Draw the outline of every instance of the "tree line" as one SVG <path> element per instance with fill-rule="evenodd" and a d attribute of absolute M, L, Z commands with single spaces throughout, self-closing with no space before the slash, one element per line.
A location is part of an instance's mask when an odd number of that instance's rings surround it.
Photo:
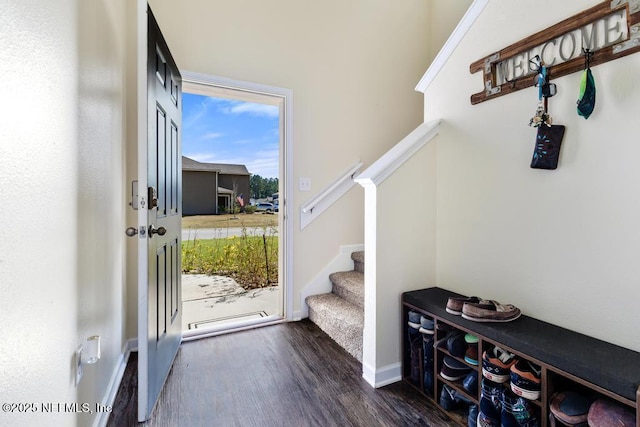
<path fill-rule="evenodd" d="M 266 198 L 271 196 L 279 191 L 279 183 L 278 178 L 264 178 L 259 175 L 252 175 L 250 179 L 250 187 L 251 197 L 255 199 L 259 199 Z"/>

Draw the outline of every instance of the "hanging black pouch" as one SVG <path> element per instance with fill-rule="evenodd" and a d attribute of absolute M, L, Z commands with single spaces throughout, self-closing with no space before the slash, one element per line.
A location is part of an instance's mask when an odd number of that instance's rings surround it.
<path fill-rule="evenodd" d="M 578 114 L 586 119 L 588 119 L 593 111 L 595 106 L 596 94 L 595 82 L 590 69 L 583 71 L 580 97 L 577 103 L 577 110 Z"/>
<path fill-rule="evenodd" d="M 566 126 L 560 125 L 554 125 L 548 126 L 544 125 L 539 127 L 538 127 L 535 147 L 531 164 L 531 168 L 546 169 L 555 169 L 557 168 L 561 145 Z"/>

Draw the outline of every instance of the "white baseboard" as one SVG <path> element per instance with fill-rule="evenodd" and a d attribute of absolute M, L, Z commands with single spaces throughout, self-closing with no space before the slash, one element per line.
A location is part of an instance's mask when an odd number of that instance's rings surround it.
<path fill-rule="evenodd" d="M 117 362 L 104 398 L 103 399 L 102 405 L 105 406 L 113 407 L 131 352 L 137 350 L 137 339 L 130 339 L 125 344 L 122 352 L 119 357 Z M 94 421 L 93 426 L 96 427 L 106 427 L 110 413 L 111 412 L 100 412 Z"/>
<path fill-rule="evenodd" d="M 397 362 L 378 369 L 373 368 L 363 362 L 363 377 L 373 388 L 379 388 L 402 380 L 401 363 Z"/>
<path fill-rule="evenodd" d="M 352 270 L 354 266 L 351 256 L 352 252 L 360 251 L 364 250 L 364 244 L 358 244 L 354 245 L 346 245 L 340 247 L 338 255 L 325 266 L 302 290 L 300 294 L 301 302 L 301 310 L 294 312 L 294 319 L 308 318 L 308 307 L 305 301 L 306 296 L 330 293 L 332 289 L 332 285 L 329 276 L 331 273 Z"/>

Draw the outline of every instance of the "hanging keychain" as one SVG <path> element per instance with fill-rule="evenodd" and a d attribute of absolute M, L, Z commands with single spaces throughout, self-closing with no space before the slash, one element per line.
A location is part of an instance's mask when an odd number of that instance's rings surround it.
<path fill-rule="evenodd" d="M 539 61 L 537 62 L 531 61 L 532 64 L 536 66 L 538 72 L 536 76 L 536 85 L 538 88 L 538 103 L 535 114 L 530 120 L 529 126 L 538 127 L 542 125 L 551 126 L 552 122 L 552 119 L 547 111 L 548 104 L 547 101 L 547 97 L 555 95 L 555 84 L 548 83 L 547 72 L 547 68 L 542 64 L 538 55 L 536 55 L 535 60 Z"/>
<path fill-rule="evenodd" d="M 580 86 L 579 98 L 577 102 L 577 110 L 578 114 L 586 119 L 588 119 L 592 113 L 595 107 L 596 97 L 596 92 L 595 81 L 590 68 L 590 61 L 593 54 L 590 49 L 582 49 L 585 57 L 585 69 L 582 74 Z"/>

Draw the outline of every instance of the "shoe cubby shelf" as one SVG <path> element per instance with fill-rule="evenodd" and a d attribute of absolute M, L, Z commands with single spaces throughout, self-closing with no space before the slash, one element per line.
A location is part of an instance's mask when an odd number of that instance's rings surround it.
<path fill-rule="evenodd" d="M 580 390 L 592 396 L 607 398 L 617 402 L 635 413 L 636 425 L 640 427 L 640 411 L 637 406 L 640 399 L 640 353 L 544 322 L 525 315 L 511 322 L 502 323 L 474 322 L 449 313 L 445 309 L 449 297 L 465 297 L 441 288 L 436 287 L 407 292 L 402 295 L 403 355 L 403 379 L 436 404 L 458 424 L 467 426 L 467 415 L 456 411 L 445 411 L 440 404 L 440 397 L 444 384 L 477 406 L 481 397 L 482 365 L 482 353 L 497 346 L 539 367 L 541 372 L 541 390 L 539 399 L 529 401 L 539 414 L 541 427 L 549 426 L 549 400 L 555 391 Z M 452 355 L 445 346 L 434 348 L 432 360 L 428 363 L 420 363 L 419 372 L 412 371 L 409 328 L 407 321 L 409 311 L 417 312 L 434 321 L 434 343 L 443 337 L 444 331 L 453 329 L 478 337 L 478 365 L 469 364 L 464 358 Z M 477 393 L 471 393 L 463 387 L 462 380 L 450 381 L 440 374 L 446 356 L 468 366 L 477 376 Z M 433 376 L 433 386 L 425 388 L 425 370 L 431 371 Z M 424 349 L 419 349 L 418 356 L 424 362 Z"/>

